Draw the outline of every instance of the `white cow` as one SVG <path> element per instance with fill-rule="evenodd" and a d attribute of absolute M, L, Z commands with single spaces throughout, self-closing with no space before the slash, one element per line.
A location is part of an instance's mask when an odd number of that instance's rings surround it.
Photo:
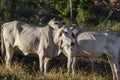
<path fill-rule="evenodd" d="M 23 53 L 25 55 L 27 55 L 31 53 L 33 54 L 37 54 L 39 56 L 40 70 L 41 71 L 45 70 L 44 71 L 45 75 L 47 71 L 48 63 L 49 59 L 51 59 L 56 56 L 59 55 L 59 52 L 64 52 L 64 54 L 68 57 L 68 61 L 67 65 L 68 69 L 68 75 L 70 75 L 72 63 L 73 61 L 73 55 L 71 55 L 75 53 L 75 51 L 76 47 L 74 43 L 74 38 L 73 38 L 71 29 L 68 27 L 64 27 L 61 23 L 58 23 L 53 19 L 49 21 L 49 25 L 48 25 L 44 27 L 39 27 L 28 24 L 18 21 L 14 21 L 6 23 L 3 24 L 1 28 L 1 32 L 2 50 L 3 52 L 3 48 L 5 45 L 6 53 L 5 58 L 6 64 L 6 68 L 11 69 L 11 62 L 14 52 L 16 48 L 20 49 Z M 62 28 L 57 28 L 57 29 L 54 27 L 60 27 L 58 26 L 63 26 Z"/>
<path fill-rule="evenodd" d="M 120 33 L 118 32 L 108 30 L 100 31 L 96 31 L 82 30 L 78 27 L 74 26 L 75 27 L 71 27 L 72 30 L 75 35 L 78 45 L 78 51 L 76 55 L 77 56 L 86 56 L 90 58 L 90 60 L 94 60 L 92 61 L 96 60 L 96 58 L 105 54 L 107 57 L 112 70 L 113 78 L 113 80 L 120 80 L 120 68 L 118 58 L 119 58 L 120 42 Z"/>

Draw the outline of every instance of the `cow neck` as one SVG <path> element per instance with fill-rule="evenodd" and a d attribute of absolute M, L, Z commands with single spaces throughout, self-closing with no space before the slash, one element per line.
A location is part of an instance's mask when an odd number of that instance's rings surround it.
<path fill-rule="evenodd" d="M 49 25 L 47 26 L 52 30 L 54 30 L 54 28 Z"/>
<path fill-rule="evenodd" d="M 81 33 L 84 32 L 79 28 L 74 27 L 72 30 L 72 31 L 76 37 Z M 75 30 L 75 34 L 74 32 Z"/>
<path fill-rule="evenodd" d="M 54 34 L 57 29 L 55 29 L 49 25 L 47 26 L 50 28 L 50 32 L 51 31 L 53 36 L 56 35 Z"/>
<path fill-rule="evenodd" d="M 52 32 L 52 38 L 53 38 L 55 34 L 53 33 L 55 33 L 55 29 L 53 28 L 49 25 L 47 26 L 49 27 L 51 34 Z"/>

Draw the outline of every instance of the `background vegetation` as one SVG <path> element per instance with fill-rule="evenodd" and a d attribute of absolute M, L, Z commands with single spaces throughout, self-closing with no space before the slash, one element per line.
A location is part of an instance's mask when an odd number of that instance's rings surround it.
<path fill-rule="evenodd" d="M 46 25 L 50 19 L 54 17 L 66 23 L 67 24 L 76 23 L 82 28 L 92 29 L 97 30 L 105 29 L 120 30 L 120 7 L 119 3 L 120 1 L 114 0 L 0 0 L 0 26 L 5 22 L 16 20 L 18 20 L 29 23 L 35 25 L 40 25 L 38 26 Z M 38 58 L 33 59 L 33 57 L 27 57 L 20 55 L 15 55 L 12 64 L 13 72 L 8 71 L 3 67 L 5 67 L 3 59 L 1 57 L 0 64 L 0 79 L 5 80 L 31 80 L 36 79 L 34 80 L 46 79 L 65 80 L 67 80 L 66 73 L 66 59 L 61 59 L 60 61 L 54 60 L 50 61 L 50 71 L 46 76 L 40 75 L 39 69 Z M 75 75 L 70 77 L 71 80 L 112 80 L 111 71 L 111 70 L 107 61 L 103 60 L 98 60 L 95 64 L 95 69 L 93 73 L 90 62 L 85 60 L 78 60 L 77 66 L 77 70 Z M 70 1 L 72 1 L 72 16 L 71 18 L 70 11 Z M 115 1 L 115 5 L 112 3 L 109 1 Z"/>
<path fill-rule="evenodd" d="M 102 24 L 102 28 L 106 29 L 106 27 L 109 28 L 116 28 L 117 25 L 118 27 L 120 20 L 120 7 L 119 3 L 120 1 L 115 0 L 0 0 L 0 23 L 6 22 L 14 20 L 18 20 L 31 23 L 32 24 L 38 25 L 41 24 L 46 24 L 51 18 L 55 17 L 59 19 L 68 24 L 70 24 L 71 19 L 70 14 L 70 1 L 72 2 L 72 20 L 76 20 L 76 21 L 80 27 L 85 28 L 95 28 L 96 30 L 96 25 L 98 30 L 101 26 Z"/>

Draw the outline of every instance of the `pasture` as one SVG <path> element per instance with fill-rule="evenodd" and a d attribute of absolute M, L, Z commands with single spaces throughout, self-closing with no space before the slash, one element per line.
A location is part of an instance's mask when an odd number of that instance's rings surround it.
<path fill-rule="evenodd" d="M 34 0 L 17 0 L 19 1 L 11 0 L 1 0 L 0 5 L 0 25 L 1 25 L 5 22 L 7 22 L 13 20 L 18 20 L 32 24 L 41 26 L 46 25 L 49 19 L 53 17 L 57 17 L 58 19 L 62 19 L 62 21 L 68 24 L 72 23 L 74 21 L 71 19 L 75 19 L 75 23 L 77 22 L 78 25 L 83 29 L 104 30 L 110 29 L 111 30 L 120 31 L 120 20 L 119 16 L 120 11 L 120 7 L 119 3 L 120 1 L 116 0 L 111 0 L 107 1 L 103 0 L 100 0 L 100 4 L 101 3 L 106 3 L 101 6 L 97 8 L 96 9 L 96 4 L 98 4 L 99 0 L 93 0 L 89 1 L 85 0 L 68 0 L 70 1 L 69 5 L 67 0 Z M 87 59 L 83 57 L 78 57 L 77 60 L 76 66 L 76 70 L 74 75 L 71 74 L 70 77 L 67 77 L 67 71 L 70 72 L 70 61 L 73 61 L 71 60 L 69 55 L 68 61 L 66 57 L 62 55 L 61 56 L 63 57 L 55 57 L 54 59 L 50 60 L 48 68 L 49 68 L 49 72 L 45 75 L 39 71 L 42 70 L 43 65 L 42 56 L 40 64 L 39 63 L 39 59 L 41 56 L 40 55 L 35 57 L 29 55 L 27 56 L 22 55 L 20 51 L 15 51 L 15 53 L 12 60 L 12 65 L 11 67 L 12 71 L 7 70 L 5 64 L 5 62 L 1 56 L 0 57 L 0 80 L 113 80 L 112 71 L 106 57 L 100 57 L 95 63 L 94 61 L 94 66 L 92 66 L 91 62 Z M 22 47 L 24 47 L 26 43 L 30 38 L 25 39 L 23 36 L 23 40 Z M 6 58 L 7 63 L 11 62 L 11 57 L 10 59 L 9 54 Z M 110 1 L 114 1 L 116 2 L 115 6 L 117 7 L 112 7 L 113 3 L 109 2 Z M 14 31 L 7 28 L 5 31 L 9 30 L 8 33 Z M 43 33 L 46 32 L 46 34 L 49 34 L 46 29 Z M 61 44 L 62 42 L 67 43 L 62 38 Z M 11 50 L 9 46 L 8 49 L 8 54 L 10 50 Z M 35 43 L 38 42 L 34 40 L 35 38 L 32 39 Z M 65 50 L 69 52 L 70 49 L 71 48 Z M 6 38 L 11 37 L 9 34 Z M 9 41 L 14 41 L 14 39 L 13 38 Z M 30 49 L 33 49 L 33 45 L 30 44 L 32 48 Z M 69 66 L 67 69 L 67 61 Z M 35 34 L 39 35 L 38 34 L 35 30 Z M 56 48 L 51 50 L 56 51 Z M 50 50 L 46 50 L 49 52 L 50 54 Z M 4 37 L 5 35 L 6 37 L 6 31 L 5 33 Z M 47 41 L 46 39 L 42 41 Z M 71 3 L 72 4 L 74 5 L 72 7 Z M 7 39 L 4 40 L 7 42 Z M 42 67 L 40 69 L 39 65 L 40 66 Z M 19 40 L 18 44 L 21 40 Z M 9 65 L 8 63 L 8 67 L 9 69 Z M 20 32 L 21 32 L 22 28 L 21 31 L 19 28 Z M 73 49 L 71 52 L 74 51 Z M 46 36 L 42 37 L 45 38 L 45 37 Z M 23 41 L 27 40 L 26 41 L 26 42 Z M 47 42 L 43 43 L 46 44 L 46 43 Z M 72 39 L 71 42 L 72 44 Z M 29 46 L 28 44 L 27 47 Z M 46 63 L 47 65 L 47 60 Z"/>
<path fill-rule="evenodd" d="M 67 79 L 72 80 L 112 80 L 112 72 L 109 64 L 107 60 L 102 58 L 97 59 L 97 62 L 94 63 L 94 71 L 92 71 L 91 61 L 90 63 L 90 61 L 86 59 L 80 58 L 77 59 L 77 64 L 76 68 L 77 68 L 75 72 L 75 75 L 71 75 L 68 79 L 67 74 L 67 58 L 63 57 L 61 58 L 57 57 L 58 58 L 53 59 L 49 62 L 50 66 L 49 64 L 49 72 L 45 75 L 41 74 L 39 68 L 39 60 L 38 56 L 34 57 L 21 55 L 21 52 L 17 51 L 16 51 L 12 60 L 12 70 L 13 70 L 12 72 L 7 70 L 5 67 L 5 63 L 1 57 L 0 60 L 0 80 L 22 80 L 20 79 L 25 80 L 34 80 L 32 79 L 37 80 L 69 80 Z M 119 28 L 115 29 L 113 30 L 119 30 L 117 29 Z M 59 58 L 59 60 L 57 59 Z M 100 27 L 101 29 L 101 26 Z"/>
<path fill-rule="evenodd" d="M 22 80 L 20 79 L 25 80 L 34 80 L 32 79 L 37 80 L 69 80 L 67 79 L 72 80 L 112 80 L 112 75 L 110 67 L 107 61 L 103 59 L 99 58 L 94 64 L 95 64 L 94 67 L 94 71 L 92 71 L 91 63 L 86 59 L 82 58 L 78 58 L 77 63 L 75 74 L 76 75 L 71 75 L 68 79 L 67 74 L 67 69 L 66 65 L 67 58 L 66 58 L 62 55 L 61 54 L 62 58 L 57 57 L 57 58 L 52 59 L 49 63 L 50 64 L 49 67 L 49 73 L 48 71 L 47 75 L 40 74 L 39 67 L 39 65 L 38 56 L 34 57 L 27 55 L 29 56 L 24 56 L 20 54 L 22 52 L 17 51 L 14 53 L 18 53 L 14 55 L 12 63 L 12 70 L 14 71 L 10 71 L 6 70 L 4 62 L 2 58 L 0 58 L 0 80 Z"/>

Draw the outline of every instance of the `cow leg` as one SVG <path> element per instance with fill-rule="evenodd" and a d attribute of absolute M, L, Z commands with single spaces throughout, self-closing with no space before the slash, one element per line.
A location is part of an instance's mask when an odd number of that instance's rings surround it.
<path fill-rule="evenodd" d="M 45 58 L 44 63 L 44 72 L 45 76 L 48 70 L 49 59 L 47 58 Z"/>
<path fill-rule="evenodd" d="M 120 80 L 120 69 L 118 56 L 117 56 L 113 59 L 114 61 L 114 66 L 117 77 L 117 80 Z"/>
<path fill-rule="evenodd" d="M 6 47 L 6 57 L 5 55 L 6 67 L 7 69 L 11 70 L 11 63 L 14 51 L 15 50 L 9 47 Z"/>
<path fill-rule="evenodd" d="M 95 58 L 89 58 L 89 59 L 91 63 L 92 69 L 92 73 L 96 72 L 95 71 L 94 66 L 94 62 L 96 61 L 97 57 L 93 57 Z"/>
<path fill-rule="evenodd" d="M 69 56 L 68 57 L 67 67 L 68 71 L 68 76 L 70 76 L 72 64 L 73 64 L 73 57 Z"/>
<path fill-rule="evenodd" d="M 114 57 L 110 58 L 112 57 L 107 56 L 109 63 L 111 67 L 113 76 L 113 80 L 119 80 L 120 79 L 119 76 L 119 63 L 117 59 L 114 58 L 116 57 L 112 58 Z"/>
<path fill-rule="evenodd" d="M 39 56 L 39 62 L 40 68 L 40 72 L 43 72 L 44 62 L 44 57 L 43 53 L 40 53 Z"/>
<path fill-rule="evenodd" d="M 117 58 L 113 61 L 115 62 L 114 66 L 117 77 L 117 80 L 120 80 L 120 71 L 119 62 Z"/>
<path fill-rule="evenodd" d="M 72 66 L 72 74 L 76 73 L 75 72 L 76 64 L 76 58 L 74 56 Z"/>

